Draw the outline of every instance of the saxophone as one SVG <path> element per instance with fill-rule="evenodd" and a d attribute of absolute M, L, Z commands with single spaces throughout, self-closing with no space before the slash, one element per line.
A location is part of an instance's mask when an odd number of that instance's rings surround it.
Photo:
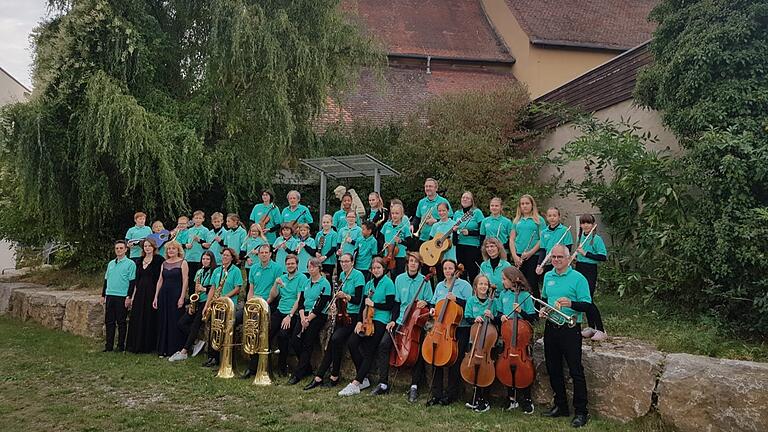
<path fill-rule="evenodd" d="M 271 385 L 272 383 L 268 370 L 269 358 L 270 351 L 269 346 L 269 333 L 270 311 L 269 306 L 263 298 L 255 296 L 245 303 L 243 314 L 242 337 L 243 350 L 246 354 L 259 356 L 258 366 L 253 384 L 262 386 Z"/>
<path fill-rule="evenodd" d="M 234 313 L 234 304 L 231 298 L 221 295 L 223 288 L 228 276 L 228 269 L 223 269 L 220 280 L 209 308 L 210 319 L 211 347 L 215 350 L 220 352 L 221 356 L 220 361 L 220 367 L 217 374 L 218 378 L 234 378 L 234 373 L 232 367 L 232 349 L 235 318 Z"/>
<path fill-rule="evenodd" d="M 192 315 L 194 315 L 196 311 L 198 306 L 198 302 L 200 298 L 200 294 L 197 292 L 192 293 L 189 298 L 190 303 L 189 312 Z M 201 281 L 201 273 L 199 273 L 195 276 L 194 283 L 195 287 L 195 291 L 197 290 L 197 286 Z"/>

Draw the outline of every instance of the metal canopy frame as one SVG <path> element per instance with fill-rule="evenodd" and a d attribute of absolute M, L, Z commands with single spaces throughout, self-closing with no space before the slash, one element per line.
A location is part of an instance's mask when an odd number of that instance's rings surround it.
<path fill-rule="evenodd" d="M 374 177 L 374 191 L 380 193 L 381 176 L 400 176 L 400 173 L 369 154 L 359 154 L 361 155 L 339 156 L 335 156 L 307 159 L 299 159 L 302 164 L 320 174 L 320 217 L 326 213 L 327 202 L 327 179 L 330 178 L 336 180 L 344 178 Z"/>

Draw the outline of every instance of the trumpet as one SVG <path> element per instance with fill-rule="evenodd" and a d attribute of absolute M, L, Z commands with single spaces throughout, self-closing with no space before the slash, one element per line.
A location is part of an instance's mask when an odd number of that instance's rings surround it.
<path fill-rule="evenodd" d="M 569 315 L 559 310 L 559 306 L 554 308 L 544 301 L 535 297 L 530 296 L 533 302 L 542 306 L 539 309 L 534 306 L 534 310 L 539 313 L 543 310 L 545 312 L 547 320 L 558 326 L 566 325 L 571 328 L 576 325 L 576 315 Z"/>

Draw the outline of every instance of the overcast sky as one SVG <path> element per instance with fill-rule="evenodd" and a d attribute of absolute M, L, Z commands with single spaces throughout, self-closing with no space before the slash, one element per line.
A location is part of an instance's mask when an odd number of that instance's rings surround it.
<path fill-rule="evenodd" d="M 31 88 L 31 49 L 29 35 L 38 22 L 47 15 L 46 0 L 0 0 L 0 66 L 27 87 Z"/>

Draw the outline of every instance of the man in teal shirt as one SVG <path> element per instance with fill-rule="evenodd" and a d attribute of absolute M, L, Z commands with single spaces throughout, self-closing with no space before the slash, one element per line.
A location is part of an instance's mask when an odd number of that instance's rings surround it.
<path fill-rule="evenodd" d="M 419 245 L 430 238 L 431 230 L 432 225 L 439 220 L 437 205 L 443 202 L 448 204 L 448 214 L 453 213 L 451 206 L 447 199 L 441 196 L 437 193 L 438 187 L 438 181 L 432 178 L 426 178 L 424 185 L 425 197 L 419 201 L 417 207 L 411 230 L 414 233 L 421 228 L 419 232 Z"/>
<path fill-rule="evenodd" d="M 105 319 L 106 335 L 104 352 L 113 351 L 116 326 L 118 331 L 117 352 L 124 352 L 127 326 L 127 312 L 131 305 L 131 297 L 135 285 L 136 267 L 135 263 L 126 256 L 128 246 L 124 240 L 119 240 L 114 243 L 115 258 L 109 262 L 105 273 L 101 301 L 105 306 Z"/>

